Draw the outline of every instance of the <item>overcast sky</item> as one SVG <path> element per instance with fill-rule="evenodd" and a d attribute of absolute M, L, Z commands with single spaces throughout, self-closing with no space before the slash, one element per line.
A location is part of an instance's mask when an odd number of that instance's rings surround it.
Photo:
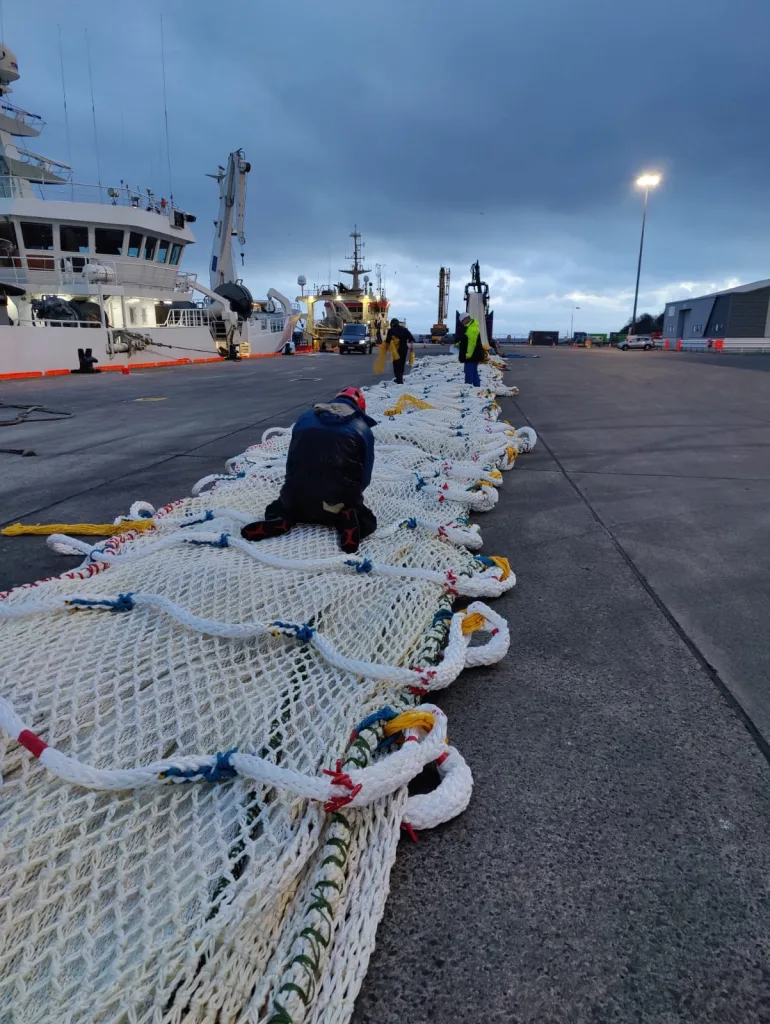
<path fill-rule="evenodd" d="M 639 309 L 658 313 L 667 299 L 770 276 L 770 134 L 767 130 L 770 12 L 768 0 L 448 0 L 194 0 L 2 0 L 3 39 L 17 54 L 22 75 L 11 99 L 49 122 L 32 149 L 74 164 L 76 181 L 98 180 L 84 32 L 90 39 L 101 177 L 169 193 L 162 95 L 160 12 L 164 14 L 171 176 L 176 203 L 197 215 L 197 245 L 186 254 L 186 268 L 205 274 L 217 201 L 216 184 L 204 176 L 241 146 L 250 161 L 245 280 L 257 297 L 273 286 L 294 297 L 298 273 L 321 284 L 344 263 L 354 223 L 365 237 L 367 265 L 383 264 L 394 313 L 422 332 L 434 321 L 438 266 L 452 267 L 451 308 L 460 306 L 470 263 L 478 258 L 492 293 L 497 333 L 523 333 L 536 328 L 568 331 L 573 305 L 576 330 L 618 330 L 631 313 L 641 213 L 632 179 L 647 168 L 663 171 L 664 185 L 651 197 Z M 61 28 L 70 131 L 65 131 L 57 27 Z"/>

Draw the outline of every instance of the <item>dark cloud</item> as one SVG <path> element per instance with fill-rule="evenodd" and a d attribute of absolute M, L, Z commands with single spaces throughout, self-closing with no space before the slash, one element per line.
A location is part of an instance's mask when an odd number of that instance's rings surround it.
<path fill-rule="evenodd" d="M 470 261 L 479 258 L 495 295 L 498 323 L 506 332 L 553 326 L 565 330 L 574 304 L 586 329 L 613 329 L 630 313 L 641 207 L 630 182 L 647 165 L 664 170 L 665 183 L 651 201 L 641 306 L 657 310 L 666 297 L 768 275 L 764 192 L 770 150 L 763 117 L 770 77 L 765 53 L 770 7 L 761 0 L 648 0 L 643 4 L 588 0 L 475 0 L 391 0 L 377 7 L 349 0 L 320 4 L 315 0 L 169 0 L 118 5 L 90 0 L 3 0 L 5 40 L 18 52 L 23 74 L 14 98 L 50 122 L 38 148 L 66 160 L 57 27 L 61 24 L 73 159 L 78 179 L 97 180 L 84 31 L 89 28 L 102 177 L 168 190 L 162 97 L 159 14 L 164 13 L 173 187 L 176 199 L 198 215 L 199 250 L 190 268 L 205 270 L 216 203 L 215 184 L 203 176 L 240 145 L 251 160 L 246 278 L 258 293 L 272 284 L 293 294 L 297 273 L 319 281 L 342 265 L 349 230 L 357 222 L 367 241 L 368 258 L 385 264 L 390 292 L 418 331 L 432 323 L 438 265 L 452 265 L 457 305 Z"/>

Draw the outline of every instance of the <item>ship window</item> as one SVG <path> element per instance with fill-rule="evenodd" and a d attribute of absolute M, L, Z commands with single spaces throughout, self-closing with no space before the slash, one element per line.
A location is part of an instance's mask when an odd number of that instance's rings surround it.
<path fill-rule="evenodd" d="M 61 250 L 65 252 L 76 253 L 88 253 L 89 249 L 88 230 L 87 226 L 64 224 L 60 224 L 60 238 Z"/>
<path fill-rule="evenodd" d="M 7 220 L 0 223 L 0 267 L 19 265 L 17 240 L 15 227 L 11 221 Z"/>
<path fill-rule="evenodd" d="M 170 241 L 161 238 L 159 242 L 157 253 L 156 261 L 160 263 L 166 263 Z"/>
<path fill-rule="evenodd" d="M 112 228 L 95 228 L 95 250 L 97 254 L 112 255 L 122 255 L 124 233 L 122 229 Z"/>
<path fill-rule="evenodd" d="M 153 260 L 157 243 L 157 239 L 151 236 L 147 236 L 145 239 L 144 256 L 144 260 Z"/>
<path fill-rule="evenodd" d="M 127 253 L 128 257 L 138 258 L 140 254 L 142 245 L 142 233 L 131 231 L 129 237 L 129 241 Z"/>
<path fill-rule="evenodd" d="M 181 256 L 184 246 L 178 243 L 173 243 L 171 249 L 170 264 L 175 265 L 179 264 Z"/>
<path fill-rule="evenodd" d="M 29 250 L 53 250 L 53 228 L 51 224 L 40 223 L 36 222 L 21 222 L 22 234 L 25 248 Z"/>

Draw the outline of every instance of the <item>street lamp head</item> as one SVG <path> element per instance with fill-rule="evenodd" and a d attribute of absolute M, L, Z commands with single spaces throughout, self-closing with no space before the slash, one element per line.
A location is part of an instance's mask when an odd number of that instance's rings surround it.
<path fill-rule="evenodd" d="M 641 188 L 649 189 L 657 187 L 661 181 L 661 175 L 657 173 L 646 173 L 639 176 L 636 180 L 636 185 Z"/>

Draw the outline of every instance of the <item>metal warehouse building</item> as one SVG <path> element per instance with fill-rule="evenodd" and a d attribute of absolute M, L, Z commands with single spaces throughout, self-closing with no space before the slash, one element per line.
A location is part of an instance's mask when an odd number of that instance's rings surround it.
<path fill-rule="evenodd" d="M 770 338 L 770 279 L 768 279 L 709 294 L 704 296 L 677 301 L 666 305 L 663 327 L 663 337 L 670 340 L 731 339 L 737 340 Z"/>

